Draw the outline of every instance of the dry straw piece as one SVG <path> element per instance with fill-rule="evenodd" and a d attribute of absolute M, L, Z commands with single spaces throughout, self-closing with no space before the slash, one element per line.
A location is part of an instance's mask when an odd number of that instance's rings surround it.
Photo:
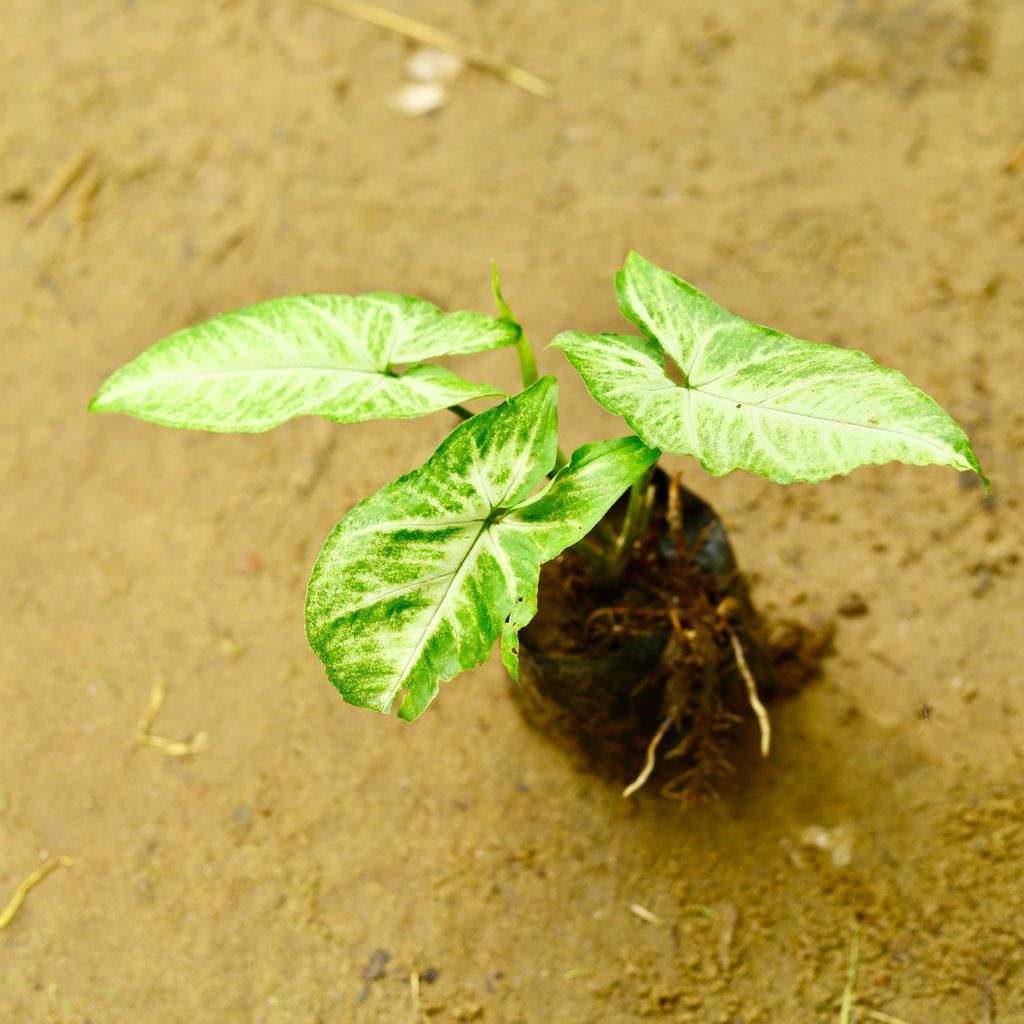
<path fill-rule="evenodd" d="M 80 149 L 54 172 L 44 188 L 40 196 L 26 217 L 25 224 L 30 228 L 38 225 L 60 201 L 67 192 L 82 175 L 89 163 L 91 155 L 87 149 Z"/>
<path fill-rule="evenodd" d="M 75 863 L 74 858 L 62 855 L 48 859 L 20 883 L 9 901 L 0 913 L 0 930 L 4 929 L 11 924 L 29 892 L 47 876 L 61 866 L 69 866 Z"/>
<path fill-rule="evenodd" d="M 153 733 L 152 725 L 163 704 L 166 693 L 166 686 L 162 678 L 158 678 L 152 687 L 148 706 L 145 713 L 139 720 L 135 737 L 139 743 L 157 749 L 170 756 L 181 757 L 192 755 L 206 748 L 207 738 L 206 732 L 200 732 L 190 739 L 182 741 L 169 739 Z"/>
<path fill-rule="evenodd" d="M 461 57 L 466 63 L 496 76 L 540 98 L 547 98 L 553 92 L 550 83 L 516 65 L 504 62 L 467 46 L 446 32 L 364 0 L 313 0 L 319 5 L 432 47 Z"/>

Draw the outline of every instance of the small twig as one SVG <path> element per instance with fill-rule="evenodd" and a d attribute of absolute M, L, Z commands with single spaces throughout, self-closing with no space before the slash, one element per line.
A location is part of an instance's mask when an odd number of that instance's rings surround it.
<path fill-rule="evenodd" d="M 667 613 L 675 633 L 682 639 L 688 639 L 688 632 L 684 627 L 682 623 L 681 618 L 677 610 L 670 606 L 667 609 Z M 690 633 L 694 632 L 691 629 Z"/>
<path fill-rule="evenodd" d="M 662 919 L 646 908 L 638 904 L 631 904 L 629 910 L 636 916 L 648 923 L 656 927 L 661 927 L 664 923 Z"/>
<path fill-rule="evenodd" d="M 30 228 L 42 221 L 83 173 L 90 159 L 90 152 L 85 149 L 81 149 L 55 171 L 25 219 L 25 225 Z"/>
<path fill-rule="evenodd" d="M 982 999 L 982 1010 L 980 1024 L 993 1024 L 995 1010 L 993 993 L 989 979 L 986 976 L 982 981 L 981 991 Z"/>
<path fill-rule="evenodd" d="M 859 934 L 855 931 L 850 935 L 849 944 L 849 960 L 846 985 L 842 997 L 839 1018 L 839 1024 L 850 1024 L 858 973 L 859 959 Z"/>
<path fill-rule="evenodd" d="M 420 995 L 420 975 L 418 970 L 414 970 L 410 975 L 410 991 L 412 1007 L 412 1018 L 413 1024 L 422 1024 L 422 1015 Z"/>
<path fill-rule="evenodd" d="M 163 704 L 166 693 L 166 687 L 162 678 L 158 678 L 152 687 L 148 707 L 138 723 L 136 734 L 136 738 L 139 743 L 157 749 L 170 756 L 181 757 L 191 755 L 205 749 L 208 737 L 206 732 L 200 732 L 190 739 L 183 741 L 169 739 L 151 732 L 152 725 Z"/>
<path fill-rule="evenodd" d="M 94 207 L 94 201 L 103 183 L 103 178 L 99 171 L 94 169 L 85 176 L 78 194 L 72 214 L 73 221 L 80 230 L 84 231 L 89 220 L 91 219 Z"/>
<path fill-rule="evenodd" d="M 19 884 L 10 900 L 0 913 L 0 930 L 6 928 L 13 920 L 30 890 L 38 884 L 48 875 L 61 866 L 69 866 L 75 863 L 75 859 L 64 855 L 50 858 L 28 876 Z"/>
<path fill-rule="evenodd" d="M 858 1007 L 858 1013 L 877 1021 L 881 1024 L 909 1024 L 909 1022 L 882 1012 L 862 1007 Z"/>
<path fill-rule="evenodd" d="M 745 682 L 750 705 L 758 721 L 761 734 L 761 752 L 763 757 L 769 756 L 771 737 L 771 728 L 769 716 L 759 697 L 756 682 L 748 666 L 742 646 L 736 633 L 730 625 L 728 629 L 737 665 Z"/>
<path fill-rule="evenodd" d="M 623 798 L 629 798 L 643 786 L 652 774 L 655 764 L 657 748 L 672 723 L 672 717 L 665 719 L 648 746 L 646 756 L 646 762 L 644 768 L 634 781 L 625 787 L 622 794 Z"/>
<path fill-rule="evenodd" d="M 1006 163 L 1005 168 L 1007 172 L 1014 173 L 1024 167 L 1024 138 L 1018 144 Z"/>
<path fill-rule="evenodd" d="M 731 952 L 737 924 L 739 919 L 739 913 L 737 907 L 731 903 L 721 904 L 722 930 L 719 937 L 718 954 L 718 961 L 720 968 L 724 971 L 728 971 L 731 964 Z"/>
<path fill-rule="evenodd" d="M 467 47 L 454 37 L 441 30 L 364 0 L 313 0 L 319 5 L 368 23 L 440 50 L 458 55 L 469 64 L 494 75 L 540 98 L 547 98 L 553 89 L 550 83 L 515 65 L 501 61 Z"/>

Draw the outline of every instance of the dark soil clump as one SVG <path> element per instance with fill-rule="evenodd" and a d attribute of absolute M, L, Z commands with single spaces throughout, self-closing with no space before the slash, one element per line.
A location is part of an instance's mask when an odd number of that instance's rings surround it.
<path fill-rule="evenodd" d="M 803 684 L 812 676 L 827 643 L 793 622 L 768 628 L 755 610 L 720 520 L 705 502 L 659 471 L 653 479 L 654 503 L 646 532 L 634 545 L 620 575 L 605 581 L 589 561 L 573 548 L 543 568 L 540 589 L 540 614 L 522 634 L 520 703 L 528 719 L 582 758 L 588 767 L 617 780 L 633 779 L 655 761 L 672 765 L 658 772 L 662 795 L 691 802 L 715 793 L 716 779 L 732 768 L 727 753 L 739 723 L 753 716 L 752 704 Z M 620 502 L 605 522 L 615 531 L 621 525 L 625 504 Z"/>

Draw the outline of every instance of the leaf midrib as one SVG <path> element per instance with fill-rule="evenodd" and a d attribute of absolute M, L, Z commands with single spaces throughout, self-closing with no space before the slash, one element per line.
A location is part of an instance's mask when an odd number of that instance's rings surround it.
<path fill-rule="evenodd" d="M 755 408 L 764 413 L 805 418 L 815 422 L 830 423 L 839 426 L 871 431 L 907 438 L 932 448 L 940 452 L 947 452 L 946 447 L 915 434 L 880 425 L 864 424 L 836 418 L 809 414 L 787 409 L 774 408 L 763 404 L 773 399 L 769 398 L 758 402 L 744 401 L 737 397 L 724 396 L 695 387 L 680 389 L 733 405 L 740 404 L 748 408 Z"/>
<path fill-rule="evenodd" d="M 145 377 L 145 384 L 149 386 L 169 382 L 174 382 L 206 377 L 225 377 L 264 373 L 278 373 L 282 371 L 293 371 L 297 372 L 310 371 L 324 371 L 334 373 L 359 375 L 374 378 L 387 378 L 391 376 L 386 371 L 366 370 L 340 366 L 311 363 L 307 364 L 287 364 L 265 365 L 228 369 L 193 370 L 186 373 Z M 395 375 L 394 379 L 401 379 Z"/>
<path fill-rule="evenodd" d="M 459 577 L 482 536 L 488 530 L 488 523 L 484 520 L 454 571 L 448 584 L 445 588 L 430 619 L 423 630 L 420 639 L 413 648 L 403 668 L 396 678 L 395 684 L 388 691 L 384 707 L 390 707 L 394 701 L 398 692 L 405 684 L 414 663 L 421 655 L 438 622 L 442 610 L 447 606 L 448 598 Z"/>
<path fill-rule="evenodd" d="M 488 519 L 498 506 L 493 506 L 487 516 L 483 520 L 479 520 L 480 526 L 455 569 L 451 572 L 449 582 L 438 600 L 436 608 L 422 632 L 420 639 L 411 651 L 402 670 L 398 676 L 395 684 L 388 692 L 385 706 L 390 706 L 407 679 L 414 663 L 421 655 L 436 627 L 442 612 L 447 606 L 449 597 L 466 565 L 477 546 L 485 540 L 489 541 L 496 560 L 500 565 L 507 580 L 512 581 L 516 576 L 506 560 L 503 550 L 499 556 L 500 545 L 493 533 L 498 525 Z M 442 574 L 432 580 L 442 579 L 449 574 Z"/>

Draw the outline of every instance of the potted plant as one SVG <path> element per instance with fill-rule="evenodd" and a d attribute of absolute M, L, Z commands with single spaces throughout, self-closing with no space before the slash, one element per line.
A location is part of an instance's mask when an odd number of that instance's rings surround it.
<path fill-rule="evenodd" d="M 564 732 L 610 737 L 628 753 L 642 736 L 648 754 L 638 784 L 647 779 L 657 747 L 688 760 L 675 785 L 678 793 L 698 792 L 743 698 L 757 712 L 766 751 L 769 726 L 756 688 L 759 667 L 767 668 L 756 619 L 721 525 L 707 506 L 655 467 L 662 451 L 691 456 L 716 477 L 740 468 L 781 484 L 822 481 L 868 463 L 940 464 L 983 475 L 967 436 L 939 405 L 895 370 L 882 368 L 863 353 L 806 341 L 748 322 L 635 253 L 615 279 L 619 306 L 640 335 L 561 333 L 555 340 L 599 404 L 626 419 L 631 435 L 584 445 L 566 459 L 557 446 L 557 382 L 538 375 L 531 347 L 492 277 L 499 317 L 443 312 L 422 299 L 388 294 L 288 296 L 222 315 L 162 340 L 110 376 L 89 405 L 95 411 L 122 412 L 173 427 L 220 431 L 262 432 L 298 415 L 319 415 L 340 423 L 419 416 L 449 408 L 464 418 L 423 465 L 357 503 L 331 532 L 312 571 L 306 605 L 307 637 L 345 701 L 412 721 L 436 698 L 441 683 L 485 660 L 499 636 L 504 664 L 515 680 L 522 674 L 528 704 Z M 524 390 L 475 416 L 463 403 L 505 395 L 425 360 L 515 345 Z"/>

